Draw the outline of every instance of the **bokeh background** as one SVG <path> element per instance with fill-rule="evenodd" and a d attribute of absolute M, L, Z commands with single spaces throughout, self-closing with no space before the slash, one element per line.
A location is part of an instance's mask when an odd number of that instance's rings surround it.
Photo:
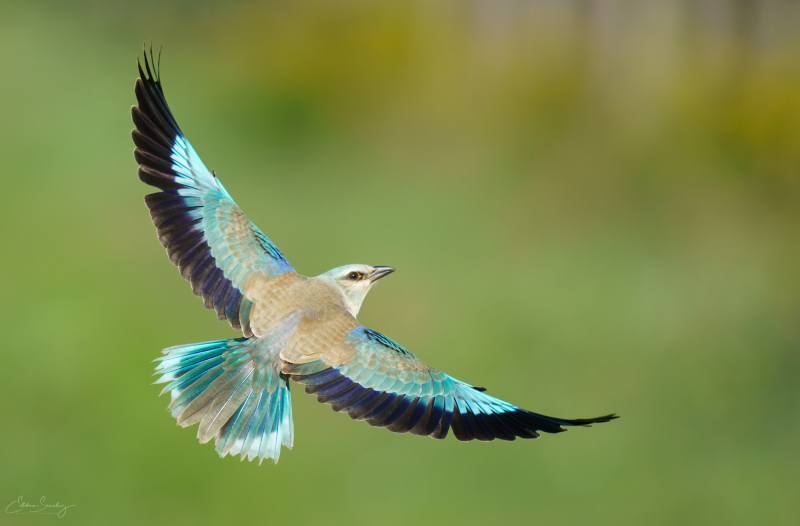
<path fill-rule="evenodd" d="M 0 505 L 19 497 L 76 505 L 61 520 L 78 524 L 795 524 L 800 508 L 800 277 L 800 4 L 789 1 L 338 1 L 258 2 L 165 1 L 4 2 L 0 6 L 0 120 L 2 319 Z M 400 270 L 369 295 L 360 321 L 396 339 L 430 364 L 531 410 L 571 418 L 619 412 L 620 421 L 527 442 L 460 443 L 397 435 L 354 422 L 294 388 L 295 450 L 284 452 L 277 467 L 224 458 L 195 440 L 195 429 L 177 428 L 151 378 L 154 357 L 166 346 L 235 336 L 192 293 L 160 248 L 142 200 L 148 189 L 137 180 L 130 133 L 137 52 L 148 42 L 164 49 L 161 66 L 167 98 L 186 135 L 244 209 L 302 273 L 313 276 L 335 266 L 358 262 L 396 266 Z M 1 514 L 3 525 L 50 520 Z"/>

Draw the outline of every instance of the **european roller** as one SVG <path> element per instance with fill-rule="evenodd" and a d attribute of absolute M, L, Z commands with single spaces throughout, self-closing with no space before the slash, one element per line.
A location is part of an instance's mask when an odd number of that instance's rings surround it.
<path fill-rule="evenodd" d="M 206 306 L 243 335 L 239 338 L 165 348 L 156 368 L 157 382 L 166 384 L 161 393 L 170 393 L 169 411 L 181 427 L 199 424 L 197 436 L 202 444 L 214 438 L 218 455 L 241 455 L 241 459 L 279 459 L 281 447 L 294 445 L 290 381 L 296 382 L 335 411 L 391 431 L 444 439 L 451 430 L 459 441 L 536 439 L 540 432 L 557 433 L 565 430 L 563 426 L 584 426 L 612 420 L 616 415 L 570 420 L 537 414 L 486 394 L 485 389 L 465 383 L 423 363 L 407 349 L 386 336 L 361 325 L 356 319 L 364 299 L 377 281 L 395 271 L 393 267 L 356 264 L 336 268 L 312 278 L 299 274 L 270 239 L 246 217 L 213 171 L 208 170 L 182 132 L 168 107 L 151 51 L 150 61 L 146 54 L 134 88 L 138 106 L 132 106 L 134 152 L 140 180 L 158 190 L 144 198 L 160 240 L 171 261 Z"/>

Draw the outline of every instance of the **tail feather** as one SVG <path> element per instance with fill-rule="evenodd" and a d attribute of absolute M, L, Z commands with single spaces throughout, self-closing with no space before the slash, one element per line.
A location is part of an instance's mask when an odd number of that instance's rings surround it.
<path fill-rule="evenodd" d="M 160 376 L 155 383 L 167 383 L 161 393 L 171 392 L 170 412 L 183 428 L 199 422 L 198 438 L 202 444 L 216 437 L 216 451 L 223 457 L 230 453 L 249 460 L 271 458 L 277 463 L 282 445 L 291 448 L 293 444 L 293 426 L 288 378 L 281 374 L 277 362 L 270 360 L 265 351 L 259 348 L 259 341 L 240 338 L 172 347 L 165 350 L 155 371 Z"/>
<path fill-rule="evenodd" d="M 216 391 L 213 383 L 193 404 L 201 404 L 205 394 L 208 400 L 202 407 L 198 408 L 197 412 L 202 414 L 197 436 L 201 443 L 206 443 L 220 431 L 242 406 L 252 389 L 250 383 L 253 367 L 252 362 L 238 370 L 230 371 L 228 375 L 224 374 L 214 383 L 224 380 Z M 226 376 L 231 376 L 227 380 Z"/>
<path fill-rule="evenodd" d="M 217 442 L 216 447 L 219 454 L 224 456 L 231 452 L 237 443 L 241 444 L 248 434 L 244 432 L 244 428 L 250 420 L 260 399 L 260 395 L 251 390 L 244 402 L 240 405 L 235 414 L 226 424 L 226 428 L 222 435 L 222 439 Z M 234 451 L 233 455 L 237 454 Z"/>

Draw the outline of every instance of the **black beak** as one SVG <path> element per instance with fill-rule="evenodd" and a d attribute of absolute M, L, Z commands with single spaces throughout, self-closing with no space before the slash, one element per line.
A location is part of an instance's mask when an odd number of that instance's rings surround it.
<path fill-rule="evenodd" d="M 396 269 L 392 267 L 384 266 L 373 267 L 374 269 L 367 277 L 370 281 L 375 281 L 395 271 Z"/>

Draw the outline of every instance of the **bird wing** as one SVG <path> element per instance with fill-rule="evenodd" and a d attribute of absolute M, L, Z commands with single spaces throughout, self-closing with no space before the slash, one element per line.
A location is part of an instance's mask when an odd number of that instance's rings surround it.
<path fill-rule="evenodd" d="M 135 89 L 138 105 L 131 108 L 136 129 L 132 131 L 135 158 L 139 165 L 139 179 L 161 191 L 146 196 L 145 201 L 158 232 L 159 240 L 167 250 L 170 261 L 178 267 L 183 278 L 190 282 L 194 294 L 203 298 L 206 308 L 215 310 L 220 320 L 228 320 L 232 326 L 250 337 L 249 314 L 253 301 L 246 293 L 248 280 L 257 276 L 260 282 L 294 269 L 279 250 L 242 212 L 216 176 L 206 168 L 178 126 L 166 102 L 158 72 L 155 68 L 151 71 L 152 54 L 149 62 L 145 53 L 145 74 L 140 63 Z"/>
<path fill-rule="evenodd" d="M 347 335 L 341 345 L 320 354 L 316 360 L 305 363 L 287 363 L 283 368 L 284 373 L 292 375 L 292 379 L 305 385 L 306 392 L 316 394 L 320 402 L 333 405 L 334 411 L 348 413 L 352 418 L 399 433 L 409 432 L 443 440 L 451 427 L 457 439 L 461 441 L 526 438 L 538 438 L 537 430 L 552 433 L 566 431 L 560 426 L 587 426 L 617 418 L 611 415 L 588 419 L 568 420 L 533 413 L 484 393 L 485 389 L 474 387 L 426 365 L 403 347 L 386 336 L 359 325 Z"/>

